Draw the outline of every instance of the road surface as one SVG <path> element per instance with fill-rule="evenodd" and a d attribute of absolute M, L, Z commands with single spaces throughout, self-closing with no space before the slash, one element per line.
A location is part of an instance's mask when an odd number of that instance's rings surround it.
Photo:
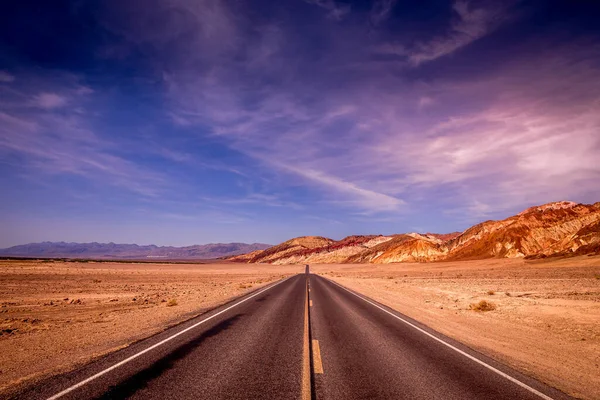
<path fill-rule="evenodd" d="M 20 399 L 356 399 L 568 399 L 566 395 L 475 352 L 407 317 L 317 275 L 299 274 L 247 295 L 212 311 L 87 365 L 73 372 L 48 379 L 17 395 Z"/>

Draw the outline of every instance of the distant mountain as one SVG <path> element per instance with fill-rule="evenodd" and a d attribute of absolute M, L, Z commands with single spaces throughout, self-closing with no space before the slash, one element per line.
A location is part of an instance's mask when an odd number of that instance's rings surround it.
<path fill-rule="evenodd" d="M 414 233 L 386 236 L 350 236 L 339 241 L 321 237 L 310 236 L 295 238 L 262 251 L 258 250 L 242 255 L 231 257 L 232 261 L 255 263 L 290 264 L 295 263 L 373 263 L 418 262 L 496 258 L 541 258 L 551 256 L 564 256 L 584 254 L 600 254 L 600 202 L 590 205 L 563 201 L 529 208 L 519 214 L 500 221 L 488 221 L 475 225 L 462 233 L 438 234 L 428 233 L 424 234 Z"/>
<path fill-rule="evenodd" d="M 15 246 L 0 250 L 0 256 L 60 258 L 88 258 L 111 259 L 213 259 L 247 253 L 268 248 L 272 245 L 258 243 L 249 244 L 241 243 L 218 243 L 180 247 L 128 244 L 102 243 L 77 243 L 55 242 L 43 242 Z"/>

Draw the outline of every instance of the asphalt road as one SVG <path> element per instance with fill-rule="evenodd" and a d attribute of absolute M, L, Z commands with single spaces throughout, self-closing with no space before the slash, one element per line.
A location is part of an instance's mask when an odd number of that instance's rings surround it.
<path fill-rule="evenodd" d="M 324 278 L 314 275 L 300 274 L 255 292 L 69 373 L 48 379 L 19 394 L 16 398 L 25 399 L 377 399 L 567 399 L 566 395 L 471 350 L 372 300 L 351 292 Z"/>

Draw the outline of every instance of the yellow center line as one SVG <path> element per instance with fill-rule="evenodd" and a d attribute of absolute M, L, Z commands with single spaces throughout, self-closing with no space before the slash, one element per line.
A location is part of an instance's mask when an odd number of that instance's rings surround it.
<path fill-rule="evenodd" d="M 313 369 L 315 374 L 322 374 L 324 373 L 322 363 L 321 355 L 320 350 L 319 341 L 313 339 L 312 342 L 313 364 Z"/>
<path fill-rule="evenodd" d="M 303 357 L 302 380 L 302 400 L 311 400 L 311 390 L 310 367 L 310 354 L 309 331 L 309 309 L 308 286 L 308 278 L 307 280 L 305 294 L 305 311 L 304 326 L 303 349 Z"/>

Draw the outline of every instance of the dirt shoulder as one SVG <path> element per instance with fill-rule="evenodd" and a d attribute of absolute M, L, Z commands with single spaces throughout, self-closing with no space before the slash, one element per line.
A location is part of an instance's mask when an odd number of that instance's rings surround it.
<path fill-rule="evenodd" d="M 578 257 L 547 261 L 497 260 L 416 264 L 363 264 L 311 265 L 311 272 L 320 274 L 368 296 L 482 352 L 504 362 L 521 371 L 577 397 L 592 399 L 600 399 L 600 257 Z M 492 303 L 495 309 L 491 311 L 475 311 L 472 306 L 483 300 Z"/>
<path fill-rule="evenodd" d="M 296 266 L 285 267 L 266 265 L 230 264 L 155 264 L 72 262 L 0 261 L 0 394 L 8 394 L 18 386 L 30 383 L 43 377 L 69 370 L 94 358 L 116 350 L 251 291 L 289 275 L 304 271 Z"/>

